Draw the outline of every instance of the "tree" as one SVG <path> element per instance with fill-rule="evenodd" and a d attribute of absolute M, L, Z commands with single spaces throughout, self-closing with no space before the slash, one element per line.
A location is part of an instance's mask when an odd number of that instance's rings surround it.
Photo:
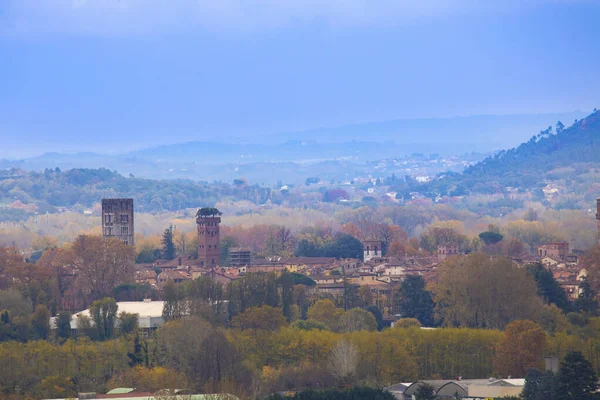
<path fill-rule="evenodd" d="M 139 323 L 138 318 L 138 314 L 127 313 L 123 311 L 124 312 L 119 313 L 118 318 L 118 325 L 120 334 L 125 335 L 133 334 L 137 331 Z"/>
<path fill-rule="evenodd" d="M 596 295 L 592 289 L 590 284 L 585 277 L 579 286 L 580 293 L 574 304 L 574 309 L 579 312 L 582 312 L 590 316 L 595 316 L 598 312 L 598 303 L 596 299 L 595 300 Z"/>
<path fill-rule="evenodd" d="M 172 226 L 168 228 L 163 232 L 162 241 L 162 254 L 164 259 L 171 260 L 176 257 L 176 248 L 173 239 L 173 228 Z"/>
<path fill-rule="evenodd" d="M 238 329 L 245 330 L 249 329 L 254 330 L 262 330 L 273 331 L 278 329 L 287 324 L 285 317 L 284 317 L 281 309 L 264 305 L 260 307 L 251 307 L 238 315 L 232 318 L 231 326 Z"/>
<path fill-rule="evenodd" d="M 212 217 L 221 216 L 222 214 L 217 208 L 205 207 L 198 209 L 196 216 L 201 218 Z"/>
<path fill-rule="evenodd" d="M 104 299 L 93 302 L 89 309 L 91 317 L 99 339 L 104 340 L 112 338 L 114 335 L 115 322 L 117 315 L 118 306 L 116 302 L 113 298 L 104 298 Z"/>
<path fill-rule="evenodd" d="M 289 323 L 292 321 L 292 312 L 291 307 L 293 303 L 293 298 L 292 298 L 294 282 L 289 272 L 286 267 L 279 278 L 279 284 L 281 287 L 282 309 L 283 314 Z"/>
<path fill-rule="evenodd" d="M 304 330 L 329 330 L 329 328 L 324 324 L 320 322 L 309 319 L 307 320 L 303 320 L 299 319 L 299 320 L 293 322 L 290 326 L 297 329 Z"/>
<path fill-rule="evenodd" d="M 487 245 L 493 245 L 498 243 L 503 240 L 503 235 L 499 233 L 490 231 L 486 231 L 479 234 L 479 238 Z"/>
<path fill-rule="evenodd" d="M 348 381 L 356 372 L 359 360 L 359 353 L 355 345 L 344 339 L 342 339 L 335 344 L 330 353 L 328 360 L 328 365 L 330 372 L 342 382 Z"/>
<path fill-rule="evenodd" d="M 63 312 L 58 313 L 56 320 L 56 337 L 60 340 L 64 340 L 68 339 L 71 335 L 71 320 L 72 314 L 66 311 L 61 311 Z"/>
<path fill-rule="evenodd" d="M 565 292 L 555 279 L 551 271 L 545 268 L 541 263 L 531 265 L 527 266 L 527 271 L 536 281 L 538 295 L 542 298 L 549 304 L 554 304 L 565 312 L 569 311 L 571 305 Z"/>
<path fill-rule="evenodd" d="M 527 370 L 527 373 L 525 377 L 525 384 L 521 396 L 525 400 L 554 400 L 556 395 L 555 382 L 555 377 L 552 371 L 541 372 L 540 370 L 533 368 Z"/>
<path fill-rule="evenodd" d="M 434 304 L 431 293 L 426 290 L 426 283 L 422 276 L 418 275 L 407 275 L 403 281 L 398 294 L 398 310 L 403 318 L 416 318 L 425 326 L 434 326 Z"/>
<path fill-rule="evenodd" d="M 24 298 L 22 294 L 18 290 L 12 289 L 5 290 L 0 290 L 0 310 L 7 311 L 9 312 L 11 316 L 27 316 L 31 313 L 33 308 L 32 303 L 29 299 Z"/>
<path fill-rule="evenodd" d="M 127 245 L 115 238 L 105 239 L 99 236 L 80 235 L 75 240 L 72 246 L 71 260 L 65 257 L 64 264 L 73 264 L 80 273 L 76 283 L 83 293 L 89 293 L 92 299 L 99 299 L 110 295 L 113 289 L 123 283 L 133 283 L 135 250 L 133 246 Z"/>
<path fill-rule="evenodd" d="M 163 289 L 163 295 L 164 299 L 162 316 L 165 321 L 169 321 L 180 318 L 187 314 L 187 311 L 183 302 L 183 293 L 180 287 L 171 280 L 168 280 Z"/>
<path fill-rule="evenodd" d="M 374 316 L 369 312 L 365 310 L 358 308 L 354 308 L 347 311 L 340 317 L 340 327 L 343 332 L 351 332 L 363 330 L 369 331 L 373 331 L 377 330 L 377 322 Z"/>
<path fill-rule="evenodd" d="M 339 319 L 344 312 L 344 310 L 335 307 L 334 303 L 328 299 L 323 299 L 318 301 L 314 304 L 308 309 L 308 318 L 324 324 L 332 330 L 337 330 L 339 323 Z"/>
<path fill-rule="evenodd" d="M 371 313 L 374 317 L 377 323 L 377 330 L 380 331 L 384 328 L 384 324 L 383 317 L 381 310 L 377 306 L 371 305 L 366 308 L 367 311 Z"/>
<path fill-rule="evenodd" d="M 580 352 L 569 352 L 562 361 L 557 375 L 556 400 L 578 399 L 585 400 L 594 398 L 593 393 L 598 389 L 597 376 L 588 360 L 586 360 Z"/>
<path fill-rule="evenodd" d="M 432 400 L 436 399 L 437 395 L 436 397 L 434 389 L 431 385 L 424 383 L 419 386 L 415 392 L 415 396 L 416 400 Z"/>
<path fill-rule="evenodd" d="M 35 339 L 42 340 L 47 340 L 49 335 L 50 329 L 50 313 L 47 307 L 43 304 L 39 304 L 36 308 L 31 316 L 31 325 L 32 329 Z"/>
<path fill-rule="evenodd" d="M 541 367 L 543 360 L 543 354 L 546 338 L 545 333 L 540 326 L 531 321 L 525 320 L 517 320 L 507 325 L 505 330 L 504 337 L 498 348 L 495 363 L 496 369 L 503 377 L 512 376 L 516 377 L 525 376 L 527 369 Z"/>
<path fill-rule="evenodd" d="M 522 319 L 536 319 L 543 308 L 543 303 L 536 293 L 536 284 L 534 279 L 509 259 L 502 257 L 494 257 L 481 253 L 473 253 L 464 257 L 447 259 L 437 270 L 438 280 L 434 290 L 437 316 L 445 326 L 458 326 L 480 328 L 502 329 L 512 321 Z M 499 307 L 498 299 L 504 299 Z"/>
<path fill-rule="evenodd" d="M 362 259 L 363 255 L 363 245 L 358 239 L 346 234 L 340 234 L 334 241 L 325 243 L 322 250 L 322 255 L 326 257 L 345 258 L 351 258 Z"/>
<path fill-rule="evenodd" d="M 558 135 L 560 133 L 564 131 L 565 125 L 560 121 L 558 121 L 556 124 L 556 131 Z"/>

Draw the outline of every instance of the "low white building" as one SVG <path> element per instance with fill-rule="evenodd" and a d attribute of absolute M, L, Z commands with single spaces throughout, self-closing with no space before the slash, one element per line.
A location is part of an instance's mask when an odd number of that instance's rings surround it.
<path fill-rule="evenodd" d="M 138 315 L 138 324 L 140 329 L 149 329 L 159 327 L 163 322 L 162 316 L 164 301 L 155 301 L 145 300 L 141 301 L 117 302 L 117 314 L 124 312 Z M 83 316 L 87 317 L 91 319 L 90 310 L 88 309 L 73 314 L 71 320 L 71 329 L 77 329 L 79 318 Z M 56 327 L 55 322 L 56 317 L 52 317 L 50 322 L 52 327 Z"/>

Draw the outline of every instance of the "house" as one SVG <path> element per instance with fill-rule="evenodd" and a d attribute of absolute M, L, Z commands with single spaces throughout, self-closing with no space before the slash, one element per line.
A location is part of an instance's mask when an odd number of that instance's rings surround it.
<path fill-rule="evenodd" d="M 569 242 L 553 242 L 537 247 L 537 255 L 540 257 L 544 257 L 548 256 L 556 260 L 565 261 L 567 256 L 570 253 L 569 248 Z"/>
<path fill-rule="evenodd" d="M 135 278 L 136 284 L 145 285 L 145 284 L 150 285 L 156 285 L 157 281 L 157 272 L 151 269 L 143 269 L 145 270 L 140 270 L 135 272 Z"/>
<path fill-rule="evenodd" d="M 318 284 L 342 283 L 343 281 L 343 276 L 339 275 L 310 275 L 310 278 L 316 282 Z"/>
<path fill-rule="evenodd" d="M 187 280 L 191 280 L 191 276 L 187 272 L 183 270 L 163 270 L 157 277 L 157 283 L 159 287 L 162 287 L 170 280 L 176 283 L 181 283 Z"/>

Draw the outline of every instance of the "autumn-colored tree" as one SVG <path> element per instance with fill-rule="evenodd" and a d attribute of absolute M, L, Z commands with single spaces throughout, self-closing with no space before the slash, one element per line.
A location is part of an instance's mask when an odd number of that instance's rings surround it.
<path fill-rule="evenodd" d="M 340 325 L 341 331 L 346 332 L 360 331 L 361 330 L 373 331 L 377 330 L 377 322 L 373 314 L 368 311 L 358 308 L 354 308 L 347 311 L 341 316 L 339 321 Z"/>
<path fill-rule="evenodd" d="M 501 329 L 513 320 L 522 319 L 536 319 L 542 308 L 542 301 L 536 294 L 536 284 L 533 278 L 524 269 L 520 268 L 510 260 L 502 257 L 494 257 L 481 253 L 473 253 L 466 256 L 451 258 L 445 261 L 438 269 L 438 282 L 434 289 L 434 294 L 438 319 L 446 326 L 457 326 Z"/>
<path fill-rule="evenodd" d="M 162 389 L 184 389 L 190 387 L 185 375 L 175 370 L 163 367 L 148 368 L 140 366 L 136 366 L 127 370 L 117 376 L 112 378 L 110 382 L 110 387 L 135 387 L 138 391 L 155 392 Z"/>
<path fill-rule="evenodd" d="M 77 268 L 79 274 L 77 282 L 85 293 L 89 293 L 93 300 L 111 295 L 113 289 L 120 284 L 133 282 L 134 248 L 125 244 L 117 239 L 103 239 L 102 237 L 81 235 L 77 237 L 72 246 L 73 256 L 72 264 Z"/>
<path fill-rule="evenodd" d="M 35 339 L 43 340 L 47 340 L 49 336 L 50 330 L 50 313 L 47 307 L 43 304 L 39 304 L 35 309 L 31 317 L 31 322 L 32 332 Z"/>
<path fill-rule="evenodd" d="M 308 318 L 322 323 L 329 327 L 329 329 L 333 330 L 337 330 L 339 326 L 339 319 L 344 314 L 344 310 L 340 308 L 336 308 L 335 304 L 331 300 L 327 299 L 323 299 L 318 301 L 314 304 L 308 309 Z"/>
<path fill-rule="evenodd" d="M 496 370 L 504 377 L 512 376 L 515 377 L 524 377 L 529 368 L 541 368 L 543 364 L 543 354 L 546 337 L 545 333 L 540 326 L 531 321 L 525 320 L 517 320 L 507 325 L 505 331 L 503 340 L 498 347 L 495 362 Z"/>
<path fill-rule="evenodd" d="M 287 324 L 285 317 L 284 317 L 281 309 L 268 306 L 265 306 L 258 307 L 252 307 L 234 317 L 231 322 L 231 326 L 243 330 L 267 330 L 269 331 L 276 330 Z"/>

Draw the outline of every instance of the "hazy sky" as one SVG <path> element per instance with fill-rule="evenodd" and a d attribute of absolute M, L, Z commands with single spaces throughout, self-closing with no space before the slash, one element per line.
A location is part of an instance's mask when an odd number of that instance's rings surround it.
<path fill-rule="evenodd" d="M 50 151 L 116 151 L 187 140 L 263 134 L 386 119 L 464 115 L 553 112 L 600 107 L 600 0 L 141 0 L 0 0 L 0 158 Z"/>

